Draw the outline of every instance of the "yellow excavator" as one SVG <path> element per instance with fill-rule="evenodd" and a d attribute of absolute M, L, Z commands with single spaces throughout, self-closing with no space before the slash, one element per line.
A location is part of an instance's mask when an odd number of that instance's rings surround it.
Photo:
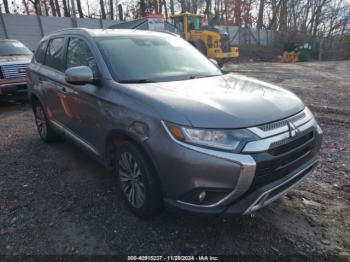
<path fill-rule="evenodd" d="M 205 15 L 200 15 L 188 13 L 182 13 L 171 16 L 173 24 L 176 28 L 178 33 L 186 40 L 208 57 L 214 59 L 221 65 L 230 60 L 239 56 L 238 47 L 231 47 L 230 42 L 229 35 L 226 33 L 221 35 L 218 30 L 214 28 L 205 25 Z"/>

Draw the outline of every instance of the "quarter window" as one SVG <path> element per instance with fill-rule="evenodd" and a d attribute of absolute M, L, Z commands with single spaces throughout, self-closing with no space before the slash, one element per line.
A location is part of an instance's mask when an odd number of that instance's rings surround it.
<path fill-rule="evenodd" d="M 45 52 L 47 44 L 47 42 L 45 41 L 41 43 L 37 49 L 37 51 L 35 53 L 35 58 L 36 62 L 40 63 L 41 64 L 45 63 L 44 62 L 45 56 Z"/>
<path fill-rule="evenodd" d="M 52 39 L 49 43 L 49 45 L 46 51 L 45 64 L 50 67 L 51 67 L 60 71 L 64 71 L 64 61 L 63 63 L 64 55 L 63 57 L 64 49 L 64 38 L 55 38 L 57 39 Z"/>
<path fill-rule="evenodd" d="M 97 73 L 97 66 L 94 57 L 87 44 L 84 40 L 77 38 L 71 38 L 69 41 L 67 52 L 67 68 L 75 67 L 80 66 L 86 66 L 90 67 L 94 75 L 98 74 Z"/>

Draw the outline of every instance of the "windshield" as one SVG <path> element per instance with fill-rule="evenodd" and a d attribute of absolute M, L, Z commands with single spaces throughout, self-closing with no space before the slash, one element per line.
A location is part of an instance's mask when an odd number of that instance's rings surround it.
<path fill-rule="evenodd" d="M 192 30 L 200 31 L 201 29 L 201 17 L 197 16 L 188 16 L 188 29 L 189 31 Z"/>
<path fill-rule="evenodd" d="M 32 53 L 28 48 L 21 43 L 17 41 L 0 41 L 0 56 L 6 56 L 25 55 L 31 55 Z"/>
<path fill-rule="evenodd" d="M 120 82 L 149 82 L 172 81 L 213 76 L 222 74 L 221 71 L 196 49 L 181 38 L 164 34 L 164 36 L 125 36 L 102 38 L 98 38 L 98 45 L 116 80 Z"/>

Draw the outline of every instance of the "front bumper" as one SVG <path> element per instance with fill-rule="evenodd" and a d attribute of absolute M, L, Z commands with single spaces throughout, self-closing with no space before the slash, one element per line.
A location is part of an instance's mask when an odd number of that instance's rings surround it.
<path fill-rule="evenodd" d="M 165 145 L 164 139 L 159 139 L 163 141 L 156 161 L 158 171 L 163 190 L 164 200 L 167 205 L 185 211 L 207 214 L 249 214 L 269 204 L 284 195 L 300 183 L 310 173 L 316 165 L 322 138 L 322 132 L 313 118 L 299 128 L 303 132 L 290 143 L 268 150 L 238 154 L 213 150 L 182 143 L 176 140 Z M 209 192 L 207 202 L 200 202 L 195 199 L 202 191 Z"/>
<path fill-rule="evenodd" d="M 27 82 L 26 78 L 20 78 L 22 79 L 8 80 L 4 80 L 0 81 L 0 98 L 7 98 L 16 95 L 26 95 L 27 89 Z"/>
<path fill-rule="evenodd" d="M 275 181 L 252 192 L 248 192 L 227 206 L 220 206 L 209 208 L 197 206 L 187 205 L 177 201 L 166 199 L 165 202 L 169 207 L 186 212 L 202 214 L 220 214 L 245 215 L 250 214 L 264 207 L 288 193 L 291 190 L 299 185 L 305 177 L 311 174 L 318 161 L 317 156 L 293 172 L 282 179 Z"/>

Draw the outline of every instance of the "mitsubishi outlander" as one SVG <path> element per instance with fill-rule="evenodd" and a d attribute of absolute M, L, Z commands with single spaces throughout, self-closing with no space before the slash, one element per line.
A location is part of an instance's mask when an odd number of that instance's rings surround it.
<path fill-rule="evenodd" d="M 33 109 L 39 135 L 46 142 L 54 142 L 60 135 L 70 139 L 115 173 L 128 206 L 138 216 L 147 217 L 157 214 L 164 205 L 185 211 L 208 214 L 250 214 L 279 198 L 296 186 L 311 173 L 317 162 L 322 136 L 322 131 L 311 112 L 296 95 L 277 86 L 234 73 L 223 73 L 217 66 L 184 40 L 173 34 L 132 30 L 92 30 L 78 28 L 59 31 L 43 38 L 28 69 L 28 93 Z"/>

